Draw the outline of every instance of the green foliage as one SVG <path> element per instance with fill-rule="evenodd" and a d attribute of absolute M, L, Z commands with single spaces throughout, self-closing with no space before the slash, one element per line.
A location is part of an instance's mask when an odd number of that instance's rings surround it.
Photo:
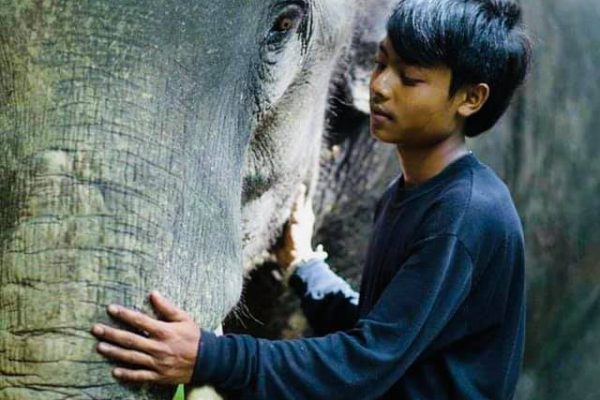
<path fill-rule="evenodd" d="M 173 400 L 184 400 L 184 387 L 183 385 L 179 385 L 178 389 Z"/>

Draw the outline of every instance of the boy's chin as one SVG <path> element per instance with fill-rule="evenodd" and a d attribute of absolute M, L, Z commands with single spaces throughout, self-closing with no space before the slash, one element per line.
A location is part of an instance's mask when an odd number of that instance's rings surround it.
<path fill-rule="evenodd" d="M 390 133 L 383 129 L 376 129 L 371 126 L 370 131 L 371 135 L 377 140 L 384 143 L 393 144 L 398 145 L 396 144 L 401 144 L 402 140 L 397 133 Z"/>

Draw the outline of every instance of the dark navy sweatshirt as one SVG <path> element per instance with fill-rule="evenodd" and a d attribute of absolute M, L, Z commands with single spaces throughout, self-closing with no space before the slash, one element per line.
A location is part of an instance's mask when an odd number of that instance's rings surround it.
<path fill-rule="evenodd" d="M 314 260 L 296 271 L 291 283 L 302 295 L 304 311 L 319 337 L 275 341 L 230 334 L 220 337 L 203 329 L 193 379 L 195 384 L 210 384 L 235 393 L 242 399 L 509 399 L 513 397 L 523 355 L 525 322 L 524 243 L 521 224 L 508 190 L 492 170 L 470 153 L 449 165 L 438 175 L 415 187 L 405 187 L 402 175 L 390 185 L 376 206 L 374 226 L 358 295 L 322 261 Z"/>

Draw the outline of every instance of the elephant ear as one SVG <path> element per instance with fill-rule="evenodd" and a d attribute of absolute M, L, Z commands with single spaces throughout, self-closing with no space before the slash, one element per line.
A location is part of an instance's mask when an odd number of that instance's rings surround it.
<path fill-rule="evenodd" d="M 351 57 L 346 84 L 352 97 L 352 104 L 354 108 L 366 114 L 370 114 L 369 99 L 369 86 L 370 78 L 373 66 L 373 61 L 379 42 L 384 39 L 386 32 L 386 23 L 389 16 L 398 0 L 364 0 L 358 16 L 357 29 L 354 38 L 351 53 Z"/>
<path fill-rule="evenodd" d="M 351 44 L 339 66 L 338 72 L 332 83 L 330 95 L 330 105 L 327 117 L 327 127 L 324 139 L 324 147 L 330 148 L 336 145 L 342 145 L 358 135 L 357 128 L 367 122 L 370 113 L 369 98 L 369 84 L 378 43 L 386 36 L 386 22 L 397 0 L 360 0 Z"/>
<path fill-rule="evenodd" d="M 386 22 L 397 0 L 361 0 L 352 42 L 331 89 L 327 125 L 324 136 L 318 183 L 313 202 L 317 219 L 317 229 L 316 242 L 324 244 L 329 254 L 329 261 L 341 273 L 352 281 L 358 281 L 372 223 L 372 211 L 377 199 L 389 182 L 399 172 L 394 147 L 377 141 L 370 135 L 369 83 L 378 44 L 386 36 Z"/>
<path fill-rule="evenodd" d="M 386 34 L 386 26 L 387 20 L 398 0 L 364 0 L 357 24 L 357 30 L 352 48 L 352 59 L 350 63 L 351 68 L 348 85 L 352 94 L 352 103 L 356 109 L 368 114 L 369 112 L 369 83 L 373 66 L 373 60 L 377 51 L 377 47 Z"/>
<path fill-rule="evenodd" d="M 352 197 L 351 193 L 342 193 L 353 188 L 359 192 L 364 189 L 364 185 L 348 184 L 348 175 L 358 178 L 364 183 L 376 181 L 378 173 L 372 170 L 365 176 L 364 168 L 378 159 L 376 169 L 380 169 L 382 165 L 381 158 L 373 154 L 373 148 L 378 147 L 370 136 L 369 119 L 370 114 L 369 93 L 370 79 L 379 42 L 386 37 L 386 22 L 398 0 L 358 0 L 359 4 L 355 19 L 353 36 L 349 46 L 338 66 L 338 70 L 333 79 L 330 87 L 329 100 L 322 146 L 321 167 L 319 173 L 320 187 L 316 194 L 318 211 L 324 211 L 319 206 L 328 208 L 329 202 Z M 327 199 L 329 193 L 335 198 Z"/>

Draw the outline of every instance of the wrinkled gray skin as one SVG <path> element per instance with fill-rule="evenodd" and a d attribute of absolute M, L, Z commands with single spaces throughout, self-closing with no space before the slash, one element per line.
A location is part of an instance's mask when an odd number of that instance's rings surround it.
<path fill-rule="evenodd" d="M 287 35 L 276 37 L 271 30 L 279 14 L 300 1 L 236 0 L 217 2 L 192 0 L 46 1 L 0 0 L 0 399 L 147 399 L 170 398 L 170 392 L 118 385 L 110 376 L 108 364 L 94 352 L 95 341 L 88 332 L 93 321 L 107 321 L 105 305 L 115 302 L 150 311 L 145 298 L 150 288 L 161 291 L 190 313 L 206 328 L 214 329 L 239 298 L 243 275 L 242 264 L 258 256 L 274 241 L 273 232 L 285 222 L 297 183 L 314 181 L 317 158 L 319 144 L 330 81 L 350 36 L 356 2 L 347 0 L 308 0 L 302 24 Z"/>

